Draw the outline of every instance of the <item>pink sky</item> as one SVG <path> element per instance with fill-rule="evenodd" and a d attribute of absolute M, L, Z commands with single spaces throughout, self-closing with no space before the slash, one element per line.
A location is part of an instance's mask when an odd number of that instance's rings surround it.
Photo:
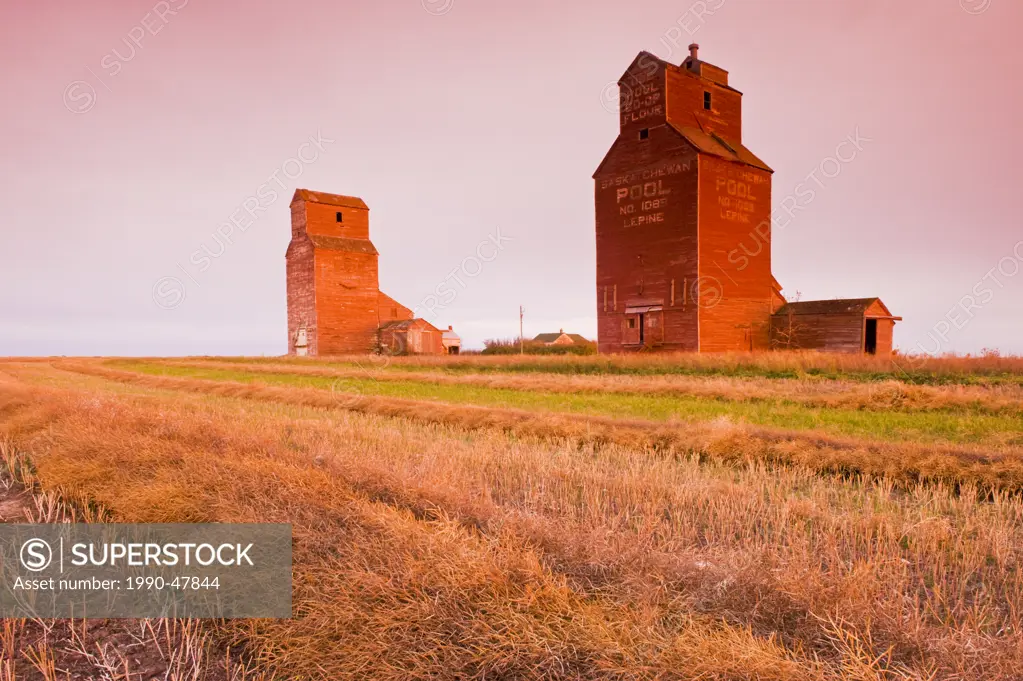
<path fill-rule="evenodd" d="M 744 92 L 744 143 L 774 168 L 775 207 L 822 165 L 829 175 L 810 203 L 774 231 L 775 274 L 789 295 L 816 298 L 879 296 L 906 321 L 896 327 L 896 345 L 972 353 L 986 346 L 1023 354 L 1023 237 L 1016 158 L 1023 152 L 1023 53 L 1016 34 L 1023 23 L 1023 5 L 1015 0 L 857 0 L 717 0 L 669 2 L 424 0 L 298 3 L 127 0 L 83 3 L 5 3 L 0 24 L 0 67 L 4 89 L 0 253 L 0 354 L 280 354 L 286 350 L 284 255 L 290 235 L 288 203 L 296 186 L 360 196 L 371 206 L 371 236 L 381 253 L 381 289 L 413 308 L 453 274 L 459 296 L 424 316 L 438 324 L 453 324 L 469 345 L 517 334 L 519 304 L 526 306 L 526 335 L 560 329 L 595 334 L 593 172 L 618 132 L 606 94 L 640 49 L 678 63 L 694 38 L 702 58 L 730 71 L 732 85 Z M 238 211 L 277 173 L 277 201 L 264 200 L 254 223 Z M 859 131 L 862 150 L 839 167 L 827 162 L 841 142 Z M 500 234 L 503 249 L 479 269 L 472 259 L 480 243 Z M 237 226 L 224 248 L 213 237 L 234 214 Z M 973 296 L 972 310 L 962 312 L 963 296 Z"/>

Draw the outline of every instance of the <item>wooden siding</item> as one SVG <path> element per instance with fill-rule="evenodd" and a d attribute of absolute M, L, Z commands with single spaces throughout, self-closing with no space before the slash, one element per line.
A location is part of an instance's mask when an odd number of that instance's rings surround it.
<path fill-rule="evenodd" d="M 864 313 L 864 316 L 869 317 L 885 317 L 890 316 L 890 313 L 883 303 L 878 299 L 868 306 Z"/>
<path fill-rule="evenodd" d="M 701 153 L 699 163 L 699 216 L 700 338 L 700 351 L 710 352 L 762 350 L 770 348 L 770 317 L 775 299 L 775 290 L 771 267 L 771 173 L 743 164 L 726 161 Z"/>
<path fill-rule="evenodd" d="M 443 341 L 443 332 L 422 319 L 414 319 L 407 325 L 392 325 L 382 327 L 379 331 L 379 343 L 384 352 L 395 355 L 442 354 L 448 354 Z"/>
<path fill-rule="evenodd" d="M 661 306 L 665 312 L 656 333 L 647 337 L 648 343 L 662 349 L 697 351 L 697 311 L 691 293 L 687 291 L 697 280 L 697 196 L 696 153 L 684 138 L 668 125 L 650 128 L 648 139 L 641 139 L 636 131 L 622 132 L 595 177 L 595 199 L 597 270 L 595 298 L 598 320 L 598 347 L 600 352 L 621 352 L 638 348 L 638 328 L 634 334 L 627 328 L 626 311 L 629 306 L 646 305 Z"/>
<path fill-rule="evenodd" d="M 431 327 L 415 327 L 408 330 L 408 346 L 410 354 L 445 354 L 446 351 L 443 345 L 442 334 L 438 329 Z"/>
<path fill-rule="evenodd" d="M 877 345 L 876 356 L 884 358 L 890 358 L 893 351 L 893 336 L 895 321 L 891 319 L 878 319 L 877 340 Z"/>
<path fill-rule="evenodd" d="M 287 312 L 288 330 L 288 354 L 296 354 L 295 341 L 299 329 L 304 326 L 307 330 L 308 353 L 315 356 L 317 347 L 316 328 L 315 285 L 313 247 L 311 242 L 303 233 L 293 239 L 286 254 L 286 282 L 288 306 Z"/>
<path fill-rule="evenodd" d="M 414 319 L 413 311 L 382 292 L 379 292 L 378 308 L 379 312 L 379 324 L 382 325 L 388 322 L 392 321 Z"/>
<path fill-rule="evenodd" d="M 357 208 L 318 204 L 303 201 L 306 215 L 306 231 L 311 234 L 344 238 L 369 240 L 369 210 Z M 338 223 L 336 219 L 337 213 L 342 213 L 342 222 Z"/>
<path fill-rule="evenodd" d="M 665 71 L 667 64 L 648 53 L 641 53 L 633 62 L 619 81 L 619 120 L 621 133 L 636 132 L 643 128 L 651 128 L 666 123 L 665 92 Z"/>
<path fill-rule="evenodd" d="M 701 78 L 687 72 L 683 69 L 669 67 L 666 71 L 666 115 L 668 121 L 680 127 L 698 127 L 707 132 L 715 132 L 726 139 L 742 143 L 741 121 L 742 94 L 736 91 L 722 86 L 705 78 Z M 711 93 L 711 110 L 704 109 L 704 92 Z"/>
<path fill-rule="evenodd" d="M 887 358 L 891 356 L 893 349 L 893 337 L 895 320 L 891 319 L 891 313 L 881 301 L 877 299 L 866 311 L 864 316 L 868 319 L 873 318 L 877 319 L 877 328 L 876 351 L 876 356 Z M 866 331 L 864 324 L 864 342 Z"/>
<path fill-rule="evenodd" d="M 372 254 L 335 250 L 317 249 L 315 256 L 317 335 L 318 340 L 317 355 L 368 353 L 376 349 L 378 322 L 377 256 Z"/>
<path fill-rule="evenodd" d="M 839 315 L 833 314 L 786 315 L 781 313 L 771 319 L 775 338 L 781 339 L 790 334 L 792 339 L 791 343 L 779 340 L 779 349 L 803 349 L 850 353 L 862 353 L 864 337 L 864 317 L 860 314 Z"/>

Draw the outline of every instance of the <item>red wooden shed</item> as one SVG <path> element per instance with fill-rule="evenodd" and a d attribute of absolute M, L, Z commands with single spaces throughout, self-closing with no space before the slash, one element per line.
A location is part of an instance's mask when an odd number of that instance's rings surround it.
<path fill-rule="evenodd" d="M 772 343 L 778 349 L 810 349 L 826 351 L 852 353 L 863 353 L 887 357 L 891 356 L 894 323 L 903 319 L 893 315 L 879 298 L 862 298 L 791 302 L 786 304 L 772 316 Z"/>

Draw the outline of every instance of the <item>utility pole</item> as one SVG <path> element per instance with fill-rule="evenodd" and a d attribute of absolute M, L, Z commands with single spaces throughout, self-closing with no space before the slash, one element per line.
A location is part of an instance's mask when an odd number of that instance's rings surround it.
<path fill-rule="evenodd" d="M 520 355 L 524 355 L 524 342 L 523 327 L 524 307 L 520 305 Z"/>

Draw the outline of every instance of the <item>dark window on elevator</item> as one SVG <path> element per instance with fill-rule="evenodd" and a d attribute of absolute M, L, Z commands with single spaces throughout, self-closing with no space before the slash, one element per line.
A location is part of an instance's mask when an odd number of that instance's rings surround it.
<path fill-rule="evenodd" d="M 704 110 L 711 110 L 712 104 L 712 96 L 710 92 L 704 92 Z"/>
<path fill-rule="evenodd" d="M 649 130 L 648 128 L 644 128 L 639 131 L 639 138 L 642 139 L 648 139 L 649 137 Z"/>
<path fill-rule="evenodd" d="M 343 216 L 341 212 L 337 212 L 336 215 L 336 222 L 340 224 L 343 220 Z"/>

